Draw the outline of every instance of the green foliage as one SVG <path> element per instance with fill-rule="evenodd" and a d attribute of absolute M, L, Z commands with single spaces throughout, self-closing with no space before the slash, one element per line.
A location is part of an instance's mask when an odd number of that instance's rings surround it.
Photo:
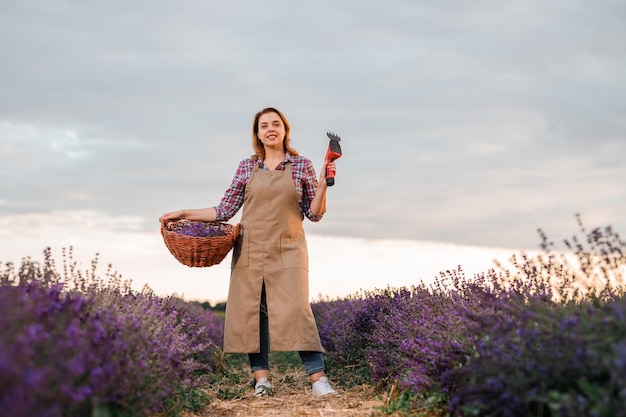
<path fill-rule="evenodd" d="M 446 413 L 445 409 L 449 397 L 440 391 L 427 391 L 417 394 L 410 390 L 399 390 L 397 384 L 393 384 L 390 388 L 385 396 L 380 398 L 384 400 L 384 405 L 377 408 L 383 413 L 400 417 L 443 417 Z"/>
<path fill-rule="evenodd" d="M 222 357 L 222 361 L 216 372 L 209 376 L 208 384 L 212 395 L 216 398 L 223 400 L 242 398 L 249 394 L 254 385 L 252 376 L 247 366 L 248 360 L 247 355 L 241 354 L 227 354 Z"/>

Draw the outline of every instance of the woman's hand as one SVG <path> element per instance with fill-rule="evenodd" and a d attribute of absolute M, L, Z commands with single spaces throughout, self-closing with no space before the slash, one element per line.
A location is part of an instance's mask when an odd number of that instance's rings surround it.
<path fill-rule="evenodd" d="M 326 175 L 327 171 L 332 171 L 330 172 L 336 173 L 336 162 L 332 161 L 325 164 L 324 165 L 321 170 L 320 174 L 320 178 L 319 180 L 320 184 L 326 184 Z"/>
<path fill-rule="evenodd" d="M 336 166 L 335 162 L 331 161 L 324 164 L 321 170 L 316 194 L 313 199 L 311 203 L 311 210 L 313 214 L 317 216 L 326 212 L 326 194 L 328 187 L 326 180 L 326 174 L 327 170 L 329 171 L 336 172 Z"/>
<path fill-rule="evenodd" d="M 194 221 L 213 222 L 217 221 L 217 215 L 216 211 L 214 207 L 207 207 L 209 208 L 191 209 L 179 210 L 163 214 L 159 219 L 161 222 L 169 220 L 176 220 L 185 219 L 190 221 Z"/>
<path fill-rule="evenodd" d="M 168 212 L 163 214 L 159 219 L 160 223 L 161 222 L 168 220 L 177 220 L 181 219 L 185 217 L 185 210 L 176 210 L 178 211 Z"/>

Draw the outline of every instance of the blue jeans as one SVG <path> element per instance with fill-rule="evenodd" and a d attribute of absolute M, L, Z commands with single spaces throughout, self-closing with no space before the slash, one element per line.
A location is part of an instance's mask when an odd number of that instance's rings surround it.
<path fill-rule="evenodd" d="M 270 343 L 269 336 L 269 325 L 265 289 L 263 284 L 262 290 L 260 310 L 260 353 L 252 353 L 248 354 L 251 368 L 252 371 L 265 370 L 269 370 L 269 347 Z M 323 357 L 321 352 L 311 351 L 298 351 L 299 355 L 303 364 L 306 373 L 310 375 L 324 370 Z"/>

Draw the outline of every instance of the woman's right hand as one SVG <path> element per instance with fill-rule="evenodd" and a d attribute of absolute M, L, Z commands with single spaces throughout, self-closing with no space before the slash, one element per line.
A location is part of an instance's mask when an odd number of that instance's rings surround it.
<path fill-rule="evenodd" d="M 176 210 L 178 211 L 168 212 L 163 214 L 159 219 L 160 223 L 161 222 L 168 220 L 176 220 L 181 219 L 185 217 L 185 211 L 183 210 Z"/>
<path fill-rule="evenodd" d="M 169 220 L 170 221 L 184 219 L 191 221 L 215 222 L 217 218 L 217 213 L 215 207 L 206 207 L 208 208 L 191 209 L 179 210 L 163 214 L 159 219 L 161 222 Z"/>

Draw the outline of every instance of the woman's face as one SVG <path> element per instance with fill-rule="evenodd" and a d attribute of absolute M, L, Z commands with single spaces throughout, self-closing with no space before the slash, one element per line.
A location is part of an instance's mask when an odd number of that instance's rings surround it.
<path fill-rule="evenodd" d="M 265 147 L 272 147 L 282 150 L 283 142 L 286 133 L 285 131 L 285 127 L 279 115 L 273 111 L 260 115 L 258 122 L 258 136 Z"/>

